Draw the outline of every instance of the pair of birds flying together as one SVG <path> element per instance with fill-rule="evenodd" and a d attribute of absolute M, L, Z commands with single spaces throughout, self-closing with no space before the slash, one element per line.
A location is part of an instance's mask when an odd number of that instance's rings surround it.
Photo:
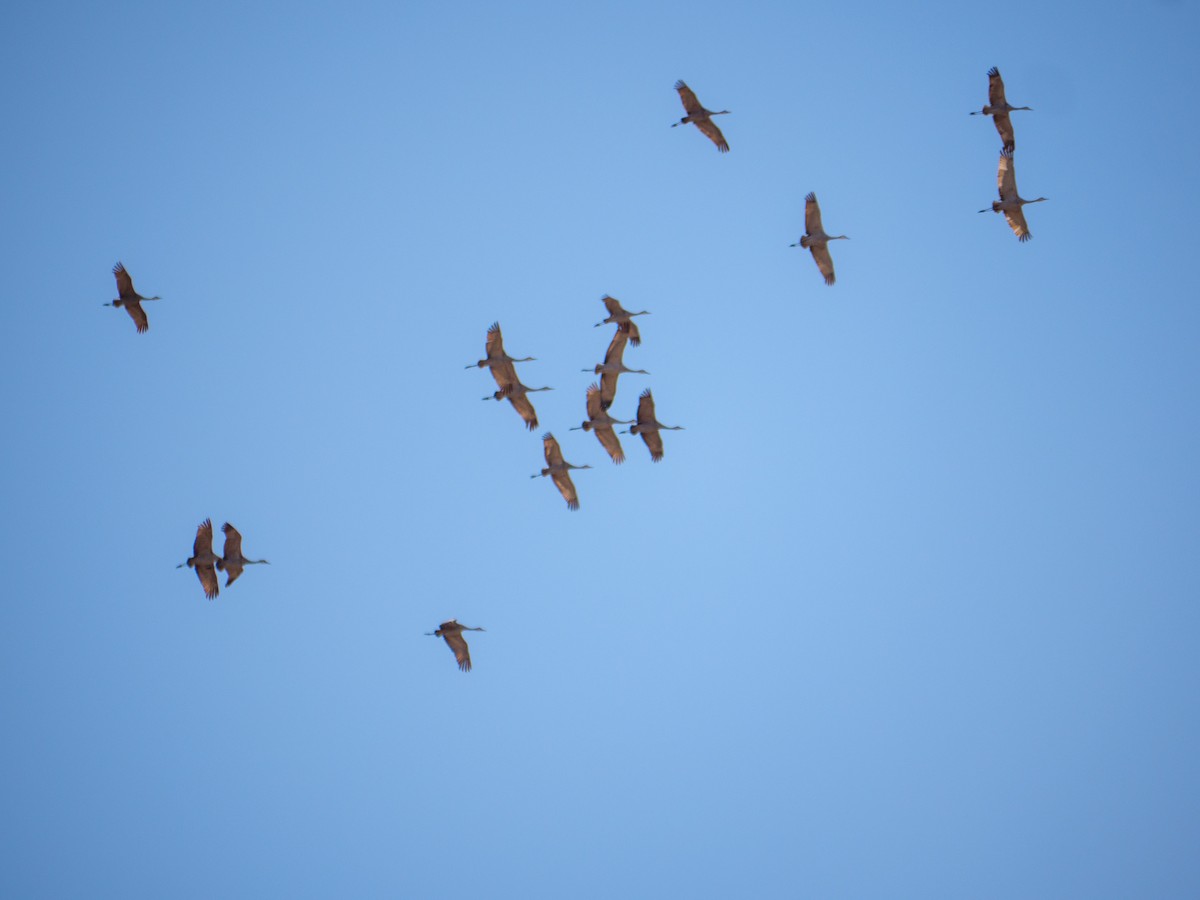
<path fill-rule="evenodd" d="M 994 67 L 988 71 L 989 83 L 988 103 L 980 111 L 973 111 L 971 115 L 991 116 L 1002 142 L 997 175 L 999 201 L 993 201 L 990 207 L 979 211 L 981 213 L 989 211 L 1003 213 L 1010 228 L 1022 243 L 1032 238 L 1022 208 L 1026 204 L 1045 201 L 1044 196 L 1029 201 L 1021 198 L 1016 185 L 1014 160 L 1015 138 L 1010 113 L 1017 110 L 1033 110 L 1026 106 L 1017 107 L 1009 104 L 1006 98 L 1004 83 L 998 68 Z"/>
<path fill-rule="evenodd" d="M 255 564 L 270 564 L 264 559 L 255 560 L 247 559 L 242 553 L 242 536 L 228 521 L 221 527 L 226 539 L 221 557 L 216 556 L 212 549 L 213 529 L 211 519 L 207 519 L 198 526 L 193 547 L 193 556 L 176 567 L 181 569 L 185 566 L 194 569 L 207 598 L 212 601 L 219 593 L 217 571 L 227 572 L 226 588 L 230 586 L 242 573 L 245 566 Z"/>

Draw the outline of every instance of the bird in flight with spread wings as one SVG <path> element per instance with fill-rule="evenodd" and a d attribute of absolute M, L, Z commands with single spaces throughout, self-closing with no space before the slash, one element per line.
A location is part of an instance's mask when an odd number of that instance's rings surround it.
<path fill-rule="evenodd" d="M 809 249 L 827 285 L 832 286 L 835 282 L 835 276 L 833 262 L 827 246 L 829 241 L 839 239 L 850 239 L 845 235 L 831 236 L 825 233 L 822 225 L 820 208 L 815 193 L 810 192 L 805 199 L 805 222 L 806 234 L 796 243 L 789 246 Z"/>
<path fill-rule="evenodd" d="M 460 670 L 470 672 L 472 667 L 468 645 L 462 634 L 465 630 L 484 631 L 482 627 L 471 627 L 462 625 L 453 619 L 441 624 L 435 632 L 425 634 L 429 636 L 434 636 L 443 638 L 454 654 Z"/>
<path fill-rule="evenodd" d="M 729 152 L 729 146 L 718 126 L 711 120 L 714 115 L 729 114 L 729 110 L 711 111 L 702 106 L 694 93 L 681 79 L 675 84 L 675 88 L 678 92 L 687 115 L 681 118 L 679 122 L 673 123 L 672 127 L 684 124 L 692 123 L 715 144 L 720 153 Z"/>
<path fill-rule="evenodd" d="M 161 299 L 159 296 L 143 297 L 134 290 L 132 279 L 122 263 L 118 261 L 113 269 L 118 288 L 119 297 L 103 305 L 118 308 L 124 307 L 134 322 L 138 333 L 145 333 L 149 328 L 147 315 L 140 305 L 144 301 L 155 301 Z"/>

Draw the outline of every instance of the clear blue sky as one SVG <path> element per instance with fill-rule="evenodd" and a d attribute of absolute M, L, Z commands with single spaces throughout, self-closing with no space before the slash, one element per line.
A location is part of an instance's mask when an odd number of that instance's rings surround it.
<path fill-rule="evenodd" d="M 1200 891 L 1198 478 L 1195 57 L 1200 21 L 1196 4 L 546 4 L 24 4 L 8 12 L 0 64 L 8 90 L 0 224 L 8 301 L 0 341 L 3 546 L 0 893 L 10 897 L 1194 898 Z M 595 329 L 605 292 L 651 313 L 625 362 L 653 375 L 623 377 L 613 414 L 627 418 L 647 385 L 670 432 L 660 465 L 631 437 L 620 469 L 576 426 L 611 328 Z M 1016 104 L 1017 176 L 1034 238 L 1023 246 L 993 213 L 999 138 L 979 109 L 995 64 Z M 249 556 L 268 558 L 210 604 L 182 562 L 204 517 L 239 527 Z M 495 319 L 531 387 L 543 427 L 528 434 L 474 362 Z M 820 198 L 839 280 L 829 289 L 797 241 L 808 191 Z M 581 511 L 571 513 L 540 469 L 545 428 L 577 465 Z M 677 121 L 680 77 L 721 117 L 729 155 Z M 110 308 L 118 258 L 153 302 L 148 335 Z M 465 676 L 430 630 L 450 616 L 488 631 L 469 635 L 476 669 Z"/>

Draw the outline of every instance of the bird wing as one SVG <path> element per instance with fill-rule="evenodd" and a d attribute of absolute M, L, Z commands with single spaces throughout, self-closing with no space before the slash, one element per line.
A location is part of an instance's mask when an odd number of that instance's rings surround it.
<path fill-rule="evenodd" d="M 656 421 L 654 401 L 650 389 L 646 388 L 639 397 L 639 401 L 637 415 L 637 421 L 639 425 L 646 424 L 652 424 Z"/>
<path fill-rule="evenodd" d="M 442 633 L 443 638 L 454 654 L 460 670 L 465 671 L 470 671 L 472 667 L 467 643 L 460 631 L 456 630 Z"/>
<path fill-rule="evenodd" d="M 1013 156 L 1010 150 L 1001 151 L 998 167 L 998 189 L 1001 200 L 1011 200 L 1019 198 L 1015 178 L 1015 170 Z"/>
<path fill-rule="evenodd" d="M 619 301 L 616 298 L 606 295 L 601 298 L 610 317 L 622 314 L 625 312 Z"/>
<path fill-rule="evenodd" d="M 1007 113 L 997 113 L 993 115 L 993 119 L 996 129 L 1001 137 L 1004 148 L 1012 151 L 1015 147 L 1014 133 L 1010 115 Z"/>
<path fill-rule="evenodd" d="M 603 409 L 609 408 L 614 401 L 620 372 L 605 372 L 601 374 L 600 387 L 600 391 L 601 405 Z"/>
<path fill-rule="evenodd" d="M 1003 107 L 1007 105 L 1004 84 L 998 68 L 994 67 L 988 71 L 989 83 L 989 106 L 994 107 Z"/>
<path fill-rule="evenodd" d="M 506 392 L 518 383 L 514 365 L 506 359 L 494 363 L 489 368 L 500 390 Z"/>
<path fill-rule="evenodd" d="M 690 115 L 696 115 L 705 111 L 694 93 L 682 80 L 678 80 L 674 86 L 678 92 L 685 111 Z"/>
<path fill-rule="evenodd" d="M 659 431 L 657 429 L 649 431 L 644 431 L 640 432 L 642 438 L 649 450 L 654 463 L 662 460 L 664 454 L 662 438 Z"/>
<path fill-rule="evenodd" d="M 834 266 L 827 243 L 821 243 L 810 246 L 810 250 L 815 261 L 824 278 L 826 285 L 833 285 L 835 281 Z"/>
<path fill-rule="evenodd" d="M 486 345 L 486 354 L 489 359 L 505 359 L 506 355 L 504 350 L 501 329 L 498 322 L 494 322 L 487 330 Z"/>
<path fill-rule="evenodd" d="M 226 587 L 230 586 L 243 572 L 241 544 L 242 536 L 230 523 L 224 523 L 222 527 L 225 538 L 222 560 L 227 576 Z"/>
<path fill-rule="evenodd" d="M 637 324 L 631 321 L 619 324 L 619 330 L 628 332 L 629 338 L 629 343 L 635 347 L 639 346 L 641 342 L 640 333 Z"/>
<path fill-rule="evenodd" d="M 622 328 L 618 327 L 605 354 L 604 363 L 606 366 L 615 365 L 621 365 L 623 361 L 623 354 L 625 346 L 629 339 L 629 331 Z"/>
<path fill-rule="evenodd" d="M 538 421 L 536 412 L 531 402 L 526 394 L 523 393 L 518 396 L 510 394 L 508 398 L 511 404 L 525 423 L 528 430 L 532 431 L 536 429 L 538 425 Z"/>
<path fill-rule="evenodd" d="M 594 382 L 588 388 L 586 394 L 586 409 L 589 420 L 596 420 L 601 416 L 605 407 L 604 404 L 600 386 Z"/>
<path fill-rule="evenodd" d="M 1018 238 L 1020 242 L 1025 242 L 1031 239 L 1031 235 L 1021 208 L 1011 210 L 1007 209 L 1003 211 L 1006 219 L 1011 229 Z"/>
<path fill-rule="evenodd" d="M 551 475 L 553 481 L 567 503 L 568 508 L 573 511 L 579 509 L 579 504 L 577 492 L 568 472 L 570 471 L 563 469 L 558 469 L 551 473 Z"/>
<path fill-rule="evenodd" d="M 548 466 L 554 467 L 563 465 L 564 459 L 560 447 L 555 437 L 549 431 L 542 436 L 544 447 L 544 454 Z"/>
<path fill-rule="evenodd" d="M 823 228 L 821 218 L 821 213 L 815 193 L 811 192 L 805 198 L 805 224 L 806 234 L 819 234 L 823 232 Z"/>
<path fill-rule="evenodd" d="M 624 462 L 625 456 L 618 436 L 611 426 L 594 427 L 593 430 L 598 440 L 610 456 L 613 462 L 618 465 Z"/>
<path fill-rule="evenodd" d="M 135 299 L 125 299 L 122 304 L 134 322 L 138 333 L 145 333 L 148 329 L 148 318 L 139 301 Z"/>
<path fill-rule="evenodd" d="M 138 298 L 134 289 L 131 277 L 121 262 L 118 262 L 113 269 L 113 273 L 116 279 L 119 295 L 121 299 Z"/>
<path fill-rule="evenodd" d="M 720 153 L 728 153 L 730 148 L 719 127 L 710 119 L 703 119 L 692 123 L 715 144 Z"/>
<path fill-rule="evenodd" d="M 213 529 L 211 519 L 207 519 L 198 526 L 193 547 L 193 556 L 198 557 L 204 557 L 212 555 L 212 551 Z"/>
<path fill-rule="evenodd" d="M 195 565 L 195 571 L 205 593 L 206 598 L 211 600 L 217 597 L 219 592 L 219 587 L 217 575 L 213 564 L 199 564 Z"/>

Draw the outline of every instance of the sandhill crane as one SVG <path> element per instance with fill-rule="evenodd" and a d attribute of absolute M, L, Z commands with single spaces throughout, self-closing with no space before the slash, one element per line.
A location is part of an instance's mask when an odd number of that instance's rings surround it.
<path fill-rule="evenodd" d="M 631 312 L 624 309 L 616 298 L 606 295 L 601 298 L 609 314 L 605 319 L 598 323 L 593 327 L 599 327 L 604 324 L 615 323 L 619 325 L 626 324 L 630 326 L 628 330 L 630 341 L 635 347 L 640 345 L 640 335 L 635 324 L 631 320 L 633 316 L 651 314 L 647 311 Z"/>
<path fill-rule="evenodd" d="M 212 549 L 213 531 L 211 519 L 207 519 L 197 527 L 193 550 L 193 556 L 177 566 L 177 568 L 189 567 L 194 568 L 207 598 L 211 600 L 218 596 L 219 588 L 216 567 L 221 565 L 221 559 L 214 554 Z"/>
<path fill-rule="evenodd" d="M 222 557 L 217 564 L 217 568 L 227 573 L 226 588 L 243 573 L 244 566 L 254 564 L 270 564 L 266 559 L 253 560 L 243 557 L 241 549 L 242 537 L 235 527 L 226 521 L 222 527 L 225 539 Z"/>
<path fill-rule="evenodd" d="M 551 387 L 530 388 L 520 382 L 511 363 L 506 361 L 491 370 L 501 388 L 489 396 L 481 399 L 485 400 L 494 399 L 498 401 L 507 398 L 524 421 L 528 430 L 533 431 L 538 425 L 537 414 L 527 394 L 531 392 L 550 391 Z"/>
<path fill-rule="evenodd" d="M 486 357 L 475 364 L 466 366 L 466 370 L 473 367 L 483 368 L 488 367 L 496 376 L 498 364 L 511 363 L 536 360 L 532 357 L 520 358 L 514 358 L 507 355 L 504 349 L 501 329 L 498 322 L 495 322 L 488 328 L 485 347 Z"/>
<path fill-rule="evenodd" d="M 145 333 L 148 329 L 148 319 L 140 304 L 144 301 L 153 301 L 162 299 L 158 296 L 144 297 L 135 292 L 131 277 L 119 260 L 113 269 L 118 288 L 119 298 L 103 305 L 118 308 L 124 307 L 134 322 L 138 333 Z"/>
<path fill-rule="evenodd" d="M 1021 243 L 1032 238 L 1023 214 L 1022 205 L 1044 201 L 1048 198 L 1041 197 L 1031 200 L 1025 200 L 1019 197 L 1015 179 L 1013 155 L 1011 150 L 1006 149 L 1001 151 L 997 177 L 1000 200 L 992 203 L 990 210 L 996 212 L 1003 212 L 1010 227 Z M 989 210 L 984 208 L 980 214 Z"/>
<path fill-rule="evenodd" d="M 618 465 L 624 462 L 625 458 L 619 439 L 613 430 L 613 424 L 632 424 L 634 420 L 617 420 L 609 416 L 602 401 L 602 389 L 594 383 L 587 388 L 586 403 L 588 419 L 579 426 L 570 430 L 593 431 L 601 444 L 611 457 L 613 462 Z"/>
<path fill-rule="evenodd" d="M 486 631 L 481 627 L 472 627 L 461 625 L 454 619 L 442 623 L 435 632 L 425 634 L 429 636 L 434 636 L 443 638 L 454 654 L 460 670 L 468 673 L 472 667 L 468 646 L 462 634 L 465 630 L 480 631 Z"/>
<path fill-rule="evenodd" d="M 829 241 L 839 239 L 850 239 L 845 235 L 831 236 L 825 233 L 821 220 L 821 214 L 815 193 L 810 192 L 805 199 L 805 222 L 806 234 L 796 243 L 789 246 L 809 249 L 819 269 L 824 277 L 826 285 L 832 286 L 835 282 L 834 266 L 827 245 Z"/>
<path fill-rule="evenodd" d="M 640 434 L 649 450 L 654 463 L 662 460 L 664 453 L 660 430 L 684 430 L 682 426 L 666 426 L 657 421 L 654 402 L 650 389 L 645 389 L 640 396 L 637 414 L 637 424 L 631 425 L 627 433 L 634 435 Z"/>
<path fill-rule="evenodd" d="M 711 120 L 712 116 L 729 113 L 728 109 L 715 112 L 706 109 L 701 105 L 693 91 L 680 79 L 674 86 L 680 96 L 681 101 L 687 114 L 676 123 L 672 123 L 672 128 L 682 124 L 692 123 L 714 143 L 719 151 L 723 153 L 728 152 L 730 148 L 718 126 Z"/>
<path fill-rule="evenodd" d="M 570 469 L 591 469 L 590 465 L 576 466 L 565 461 L 558 443 L 552 434 L 548 432 L 542 435 L 544 446 L 544 454 L 548 467 L 529 477 L 535 478 L 549 475 L 566 501 L 569 509 L 573 511 L 579 509 L 578 495 L 569 474 Z"/>
<path fill-rule="evenodd" d="M 998 68 L 994 67 L 988 70 L 989 84 L 989 101 L 980 111 L 972 111 L 971 115 L 993 116 L 994 124 L 1003 142 L 1003 148 L 1011 151 L 1015 149 L 1014 133 L 1009 113 L 1016 110 L 1033 110 L 1028 106 L 1018 107 L 1011 106 L 1006 100 L 1004 84 Z"/>
<path fill-rule="evenodd" d="M 586 369 L 582 371 L 601 375 L 600 390 L 600 398 L 603 408 L 607 409 L 614 401 L 619 375 L 623 373 L 651 374 L 644 370 L 636 370 L 626 367 L 623 362 L 623 354 L 626 342 L 630 340 L 630 328 L 633 323 L 626 322 L 619 325 L 606 352 L 604 363 L 596 365 L 593 369 Z"/>

